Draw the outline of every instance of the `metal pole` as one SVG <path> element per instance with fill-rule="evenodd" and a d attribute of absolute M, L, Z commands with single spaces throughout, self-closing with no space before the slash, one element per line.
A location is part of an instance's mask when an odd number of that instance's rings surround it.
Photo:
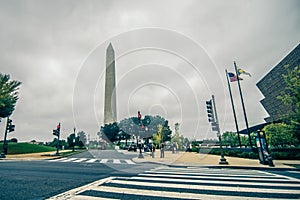
<path fill-rule="evenodd" d="M 222 141 L 220 132 L 219 123 L 217 115 L 216 106 L 215 102 L 214 95 L 212 95 L 213 108 L 214 110 L 215 118 L 217 125 L 217 135 L 219 139 L 220 145 L 221 156 L 219 164 L 228 164 L 228 161 L 227 163 L 225 156 L 224 158 L 224 154 L 222 146 Z"/>
<path fill-rule="evenodd" d="M 7 117 L 7 121 L 5 131 L 4 139 L 2 148 L 2 152 L 0 156 L 0 158 L 6 158 L 5 151 L 6 153 L 7 143 L 6 145 L 7 142 L 6 137 L 7 139 L 7 135 L 8 127 L 9 117 Z"/>
<path fill-rule="evenodd" d="M 236 129 L 238 136 L 238 140 L 240 148 L 241 148 L 241 142 L 240 138 L 239 129 L 238 127 L 236 114 L 235 109 L 234 103 L 233 99 L 232 94 L 230 83 L 228 78 L 228 74 L 227 69 L 225 70 L 228 86 L 229 92 L 231 101 L 232 109 L 234 117 L 234 118 Z"/>
<path fill-rule="evenodd" d="M 139 153 L 138 158 L 144 158 L 143 153 L 142 155 L 141 144 L 141 140 L 139 139 L 140 142 L 138 144 L 139 149 Z"/>
<path fill-rule="evenodd" d="M 248 123 L 246 112 L 244 103 L 243 98 L 242 92 L 239 79 L 238 72 L 236 64 L 236 63 L 234 60 L 234 65 L 236 73 L 238 84 L 238 86 L 240 94 L 241 101 L 243 110 L 243 112 L 245 120 L 247 132 L 249 140 L 250 147 L 253 148 L 253 147 L 250 134 Z"/>
<path fill-rule="evenodd" d="M 73 147 L 73 153 L 75 151 L 76 137 L 76 132 L 75 134 L 76 128 L 74 126 L 73 131 L 74 129 L 74 135 L 73 144 L 74 142 Z"/>
<path fill-rule="evenodd" d="M 60 130 L 61 126 L 59 122 L 58 138 L 57 145 L 56 157 L 57 156 L 61 155 L 59 153 L 60 137 Z"/>

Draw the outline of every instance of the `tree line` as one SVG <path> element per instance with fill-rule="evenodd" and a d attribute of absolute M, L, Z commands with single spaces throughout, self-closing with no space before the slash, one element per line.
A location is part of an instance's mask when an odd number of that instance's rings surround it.
<path fill-rule="evenodd" d="M 121 122 L 116 122 L 108 124 L 101 126 L 98 136 L 102 139 L 108 142 L 119 144 L 124 139 L 127 145 L 127 141 L 132 140 L 136 140 L 141 139 L 145 140 L 145 143 L 149 143 L 150 139 L 154 142 L 153 143 L 158 145 L 167 141 L 170 141 L 172 132 L 170 128 L 167 120 L 160 116 L 155 116 L 147 115 L 142 119 L 138 119 L 138 117 L 134 117 L 126 118 L 120 121 Z"/>

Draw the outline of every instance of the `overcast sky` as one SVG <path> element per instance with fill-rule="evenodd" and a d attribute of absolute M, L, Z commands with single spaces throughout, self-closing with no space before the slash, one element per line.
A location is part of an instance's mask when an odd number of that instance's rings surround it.
<path fill-rule="evenodd" d="M 62 125 L 62 138 L 66 139 L 75 126 L 78 131 L 83 130 L 94 139 L 103 121 L 105 54 L 107 46 L 111 41 L 116 55 L 117 108 L 118 120 L 136 115 L 139 109 L 143 115 L 160 115 L 169 120 L 172 130 L 176 122 L 181 123 L 180 132 L 186 137 L 199 139 L 208 138 L 216 138 L 216 134 L 211 131 L 207 119 L 205 103 L 214 94 L 216 98 L 217 107 L 222 131 L 235 131 L 225 73 L 225 69 L 233 71 L 233 60 L 246 71 L 251 73 L 252 77 L 244 76 L 241 84 L 250 126 L 262 123 L 268 115 L 259 102 L 263 97 L 255 84 L 300 42 L 300 0 L 231 0 L 145 1 L 112 1 L 83 1 L 71 0 L 61 1 L 51 0 L 40 1 L 26 0 L 20 1 L 0 0 L 0 73 L 10 74 L 12 79 L 21 81 L 19 100 L 12 116 L 17 131 L 9 133 L 9 138 L 15 137 L 22 141 L 53 141 L 52 131 L 60 121 Z M 240 129 L 244 129 L 245 125 L 236 83 L 232 83 L 232 87 Z M 0 137 L 3 138 L 5 120 L 2 119 Z"/>

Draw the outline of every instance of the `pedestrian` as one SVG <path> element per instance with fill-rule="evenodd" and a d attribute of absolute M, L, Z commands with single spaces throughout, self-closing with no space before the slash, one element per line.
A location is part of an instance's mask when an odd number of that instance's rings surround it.
<path fill-rule="evenodd" d="M 175 143 L 173 143 L 172 146 L 172 154 L 174 154 L 176 150 L 175 151 L 176 146 L 175 148 Z"/>
<path fill-rule="evenodd" d="M 152 158 L 156 157 L 155 156 L 155 145 L 153 143 L 152 148 Z"/>
<path fill-rule="evenodd" d="M 161 154 L 160 158 L 164 158 L 164 144 L 162 142 L 161 147 Z"/>

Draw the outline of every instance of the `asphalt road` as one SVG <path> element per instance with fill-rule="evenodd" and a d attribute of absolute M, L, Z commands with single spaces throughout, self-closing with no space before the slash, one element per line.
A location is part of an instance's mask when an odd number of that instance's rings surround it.
<path fill-rule="evenodd" d="M 136 164 L 132 165 L 122 164 L 112 164 L 90 163 L 61 162 L 39 161 L 6 161 L 4 160 L 0 162 L 0 200 L 27 199 L 25 200 L 32 199 L 36 200 L 40 199 L 44 199 L 66 191 L 89 183 L 109 176 L 131 176 L 144 171 L 155 166 L 156 165 L 140 165 Z M 102 153 L 104 157 L 114 156 L 123 158 L 129 158 L 135 155 L 122 156 L 124 155 L 114 151 L 110 152 L 106 151 L 98 153 L 96 157 L 100 158 Z M 84 153 L 76 155 L 72 157 L 91 158 L 96 158 L 89 151 Z"/>
<path fill-rule="evenodd" d="M 129 160 L 137 156 L 137 152 L 125 152 L 125 154 L 114 151 L 101 151 L 93 150 L 68 157 L 64 160 L 24 161 L 16 161 L 0 160 L 0 200 L 28 199 L 39 200 L 54 196 L 101 179 L 109 177 L 116 177 L 115 183 L 106 183 L 102 186 L 95 185 L 95 188 L 109 188 L 113 189 L 100 193 L 93 190 L 86 191 L 83 195 L 87 195 L 109 197 L 118 197 L 121 195 L 113 193 L 116 190 L 124 190 L 129 191 L 133 189 L 141 190 L 141 194 L 138 196 L 127 195 L 126 198 L 152 199 L 142 192 L 152 191 L 167 191 L 176 196 L 177 189 L 165 188 L 167 183 L 172 181 L 172 177 L 164 178 L 161 173 L 163 169 L 167 176 L 179 176 L 172 182 L 179 187 L 187 187 L 186 185 L 193 184 L 196 178 L 206 187 L 210 184 L 215 184 L 222 187 L 229 183 L 223 180 L 216 180 L 218 183 L 208 183 L 215 181 L 210 178 L 195 177 L 201 173 L 205 176 L 213 176 L 214 169 L 194 168 L 188 169 L 182 173 L 180 168 L 155 168 L 160 165 L 147 163 L 141 164 L 134 163 L 129 164 L 122 160 Z M 256 184 L 260 184 L 265 187 L 263 183 L 256 182 L 255 175 L 262 172 L 250 170 L 236 170 L 224 168 L 222 172 L 224 177 L 229 177 L 225 180 L 231 181 L 231 176 L 239 176 L 242 178 L 246 178 Z M 298 182 L 300 175 L 299 171 L 288 170 L 284 171 L 279 171 L 267 170 L 264 174 L 270 175 L 271 180 L 265 180 L 266 184 L 271 184 L 274 178 L 286 179 L 290 181 Z M 182 191 L 207 195 L 218 194 L 224 196 L 232 195 L 232 191 L 216 191 L 215 187 L 212 185 L 212 189 L 206 190 L 194 190 L 182 189 Z M 252 197 L 261 195 L 259 187 L 254 193 L 236 194 L 237 195 Z M 157 180 L 149 181 L 150 171 L 144 176 L 140 174 L 150 169 L 155 171 L 151 171 L 151 176 L 157 176 Z M 129 180 L 141 181 L 139 185 L 129 185 Z M 108 160 L 121 160 L 122 161 L 117 164 Z M 154 199 L 166 199 L 162 196 Z M 222 173 L 215 170 L 215 175 Z M 106 160 L 108 163 L 101 163 L 100 161 Z M 179 184 L 186 179 L 185 184 Z M 246 188 L 251 186 L 246 183 Z M 300 185 L 297 185 L 297 190 L 299 190 Z M 269 190 L 274 186 L 268 186 Z M 175 199 L 171 195 L 169 199 Z M 196 171 L 195 175 L 190 175 Z M 127 184 L 119 185 L 123 182 Z M 183 173 L 191 171 L 191 173 Z M 197 188 L 201 187 L 198 184 Z M 276 191 L 276 186 L 273 190 Z M 290 195 L 291 198 L 295 196 Z M 296 180 L 290 178 L 296 178 Z M 236 186 L 234 182 L 233 186 Z M 278 189 L 286 188 L 284 187 Z"/>

